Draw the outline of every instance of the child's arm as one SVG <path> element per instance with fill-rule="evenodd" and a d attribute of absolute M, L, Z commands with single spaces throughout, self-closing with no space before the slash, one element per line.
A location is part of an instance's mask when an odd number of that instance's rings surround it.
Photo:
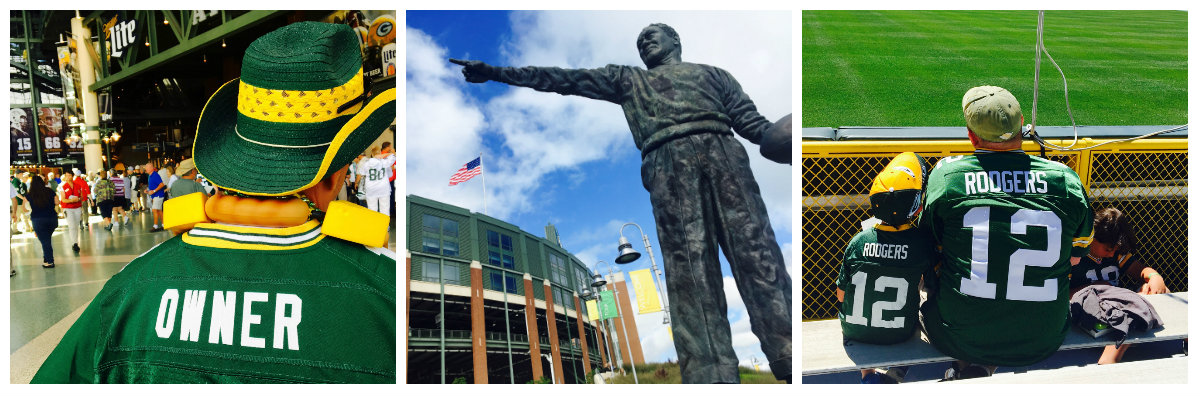
<path fill-rule="evenodd" d="M 1143 280 L 1144 283 L 1139 291 L 1140 294 L 1157 294 L 1170 293 L 1165 284 L 1165 282 L 1159 273 L 1151 267 L 1147 266 L 1139 260 L 1131 257 L 1124 266 L 1126 275 L 1132 277 L 1137 277 Z"/>

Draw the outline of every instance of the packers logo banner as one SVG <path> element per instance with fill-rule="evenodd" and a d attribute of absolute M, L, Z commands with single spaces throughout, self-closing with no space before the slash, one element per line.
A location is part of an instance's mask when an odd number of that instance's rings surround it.
<path fill-rule="evenodd" d="M 629 272 L 631 280 L 637 300 L 639 314 L 644 314 L 658 312 L 662 310 L 658 293 L 655 287 L 650 268 L 641 270 Z"/>

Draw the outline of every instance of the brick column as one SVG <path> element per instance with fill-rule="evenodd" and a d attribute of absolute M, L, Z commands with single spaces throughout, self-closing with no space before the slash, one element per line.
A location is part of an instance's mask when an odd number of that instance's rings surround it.
<path fill-rule="evenodd" d="M 564 373 L 558 336 L 556 322 L 556 313 L 553 306 L 554 305 L 553 296 L 551 285 L 549 280 L 544 280 L 543 283 L 545 292 L 544 292 L 546 304 L 546 314 L 548 326 L 548 334 L 551 346 L 553 371 L 557 383 L 564 383 Z"/>
<path fill-rule="evenodd" d="M 632 343 L 629 350 L 633 357 L 632 361 L 636 364 L 645 364 L 640 338 L 635 320 L 636 314 L 631 304 L 630 295 L 627 289 L 627 283 L 624 279 L 624 274 L 620 274 L 618 279 L 614 283 L 620 294 L 617 302 L 621 304 L 621 311 L 623 314 L 620 321 L 624 323 L 623 327 L 627 332 L 630 344 Z"/>
<path fill-rule="evenodd" d="M 585 329 L 584 328 L 584 322 L 582 318 L 585 308 L 580 304 L 581 302 L 577 293 L 573 293 L 574 303 L 576 310 L 577 327 L 579 330 L 579 338 L 581 345 L 583 360 L 583 365 L 585 373 L 591 372 L 591 367 Z"/>
<path fill-rule="evenodd" d="M 606 341 L 606 336 L 602 328 L 602 321 L 592 321 L 597 339 L 602 365 L 606 367 L 608 366 L 608 349 Z"/>
<path fill-rule="evenodd" d="M 470 265 L 471 289 L 470 305 L 471 317 L 472 351 L 474 378 L 474 384 L 488 384 L 488 375 L 486 349 L 486 337 L 484 308 L 482 269 L 481 263 L 473 260 Z"/>
<path fill-rule="evenodd" d="M 535 381 L 544 377 L 540 353 L 539 331 L 537 326 L 536 317 L 536 306 L 531 275 L 527 273 L 524 276 L 525 304 L 525 310 L 526 326 L 528 331 L 530 360 L 532 364 L 532 374 Z"/>

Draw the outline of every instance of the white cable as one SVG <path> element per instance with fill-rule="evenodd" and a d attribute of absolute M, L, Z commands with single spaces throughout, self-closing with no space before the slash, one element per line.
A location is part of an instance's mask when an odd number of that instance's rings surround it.
<path fill-rule="evenodd" d="M 1187 128 L 1187 124 L 1134 137 L 1114 140 L 1082 148 L 1073 148 L 1078 142 L 1078 131 L 1069 102 L 1068 86 L 1065 74 L 1049 53 L 1045 47 L 1043 39 L 1044 11 L 1039 11 L 1036 34 L 1035 55 L 1035 78 L 1030 130 L 1038 143 L 1044 147 L 1049 147 L 1061 151 L 1083 151 L 1113 143 L 1131 141 L 1166 133 L 1178 131 Z M 1059 72 L 1062 78 L 1064 87 L 1064 100 L 1073 130 L 1073 140 L 1070 145 L 1063 147 L 1048 142 L 1036 135 L 1037 106 L 1039 86 L 1041 57 L 1043 52 Z"/>

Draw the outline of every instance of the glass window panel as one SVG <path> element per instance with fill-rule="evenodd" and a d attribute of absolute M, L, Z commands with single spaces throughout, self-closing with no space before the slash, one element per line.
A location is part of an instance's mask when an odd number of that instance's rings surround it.
<path fill-rule="evenodd" d="M 427 232 L 438 233 L 441 227 L 440 222 L 441 219 L 435 216 L 429 215 L 423 215 L 423 230 Z"/>
<path fill-rule="evenodd" d="M 499 247 L 499 235 L 496 231 L 487 230 L 487 240 L 489 245 L 495 247 Z"/>
<path fill-rule="evenodd" d="M 439 271 L 439 263 L 432 261 L 424 261 L 423 264 L 423 280 L 430 282 L 439 282 L 439 277 L 438 273 Z"/>
<path fill-rule="evenodd" d="M 512 238 L 507 235 L 501 235 L 501 248 L 504 250 L 511 251 L 513 250 L 512 243 Z"/>
<path fill-rule="evenodd" d="M 443 225 L 442 231 L 445 236 L 453 238 L 458 238 L 458 224 L 456 221 L 448 220 L 443 220 Z"/>
<path fill-rule="evenodd" d="M 491 281 L 489 289 L 500 291 L 502 286 L 501 285 L 502 277 L 501 279 L 501 274 L 497 273 L 491 273 L 490 276 Z"/>
<path fill-rule="evenodd" d="M 444 265 L 445 269 L 443 276 L 446 283 L 458 283 L 460 280 L 458 269 L 459 267 L 455 265 L 448 265 Z"/>
<path fill-rule="evenodd" d="M 490 251 L 488 252 L 489 258 L 489 263 L 493 265 L 500 266 L 502 265 L 501 262 L 500 254 L 494 251 Z"/>
<path fill-rule="evenodd" d="M 514 259 L 512 256 L 508 255 L 503 255 L 502 258 L 502 262 L 504 267 L 510 269 L 515 269 L 515 264 Z"/>
<path fill-rule="evenodd" d="M 436 238 L 424 237 L 423 240 L 423 250 L 428 253 L 441 254 L 440 245 L 440 240 Z"/>
<path fill-rule="evenodd" d="M 458 256 L 459 252 L 458 247 L 458 243 L 453 241 L 447 240 L 443 240 L 443 254 L 450 256 Z"/>

